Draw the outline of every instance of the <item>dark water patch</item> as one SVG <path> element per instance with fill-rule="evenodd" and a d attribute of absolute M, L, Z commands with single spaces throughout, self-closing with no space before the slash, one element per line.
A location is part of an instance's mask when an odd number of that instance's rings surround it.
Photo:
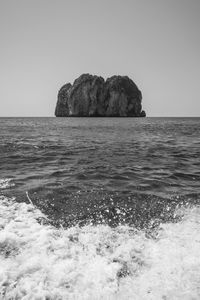
<path fill-rule="evenodd" d="M 191 174 L 185 173 L 175 172 L 174 174 L 169 177 L 175 179 L 177 179 L 178 178 L 186 180 L 196 180 L 200 181 L 200 176 L 196 174 Z"/>
<path fill-rule="evenodd" d="M 180 217 L 177 213 L 177 209 L 184 206 L 200 205 L 200 198 L 199 194 L 190 194 L 186 196 L 175 196 L 168 198 L 164 198 L 153 195 L 139 193 L 139 194 L 122 193 L 120 191 L 110 192 L 103 190 L 78 190 L 75 192 L 68 190 L 68 194 L 61 189 L 55 198 L 55 196 L 53 192 L 44 193 L 42 198 L 40 191 L 30 191 L 30 196 L 34 204 L 42 210 L 49 218 L 54 226 L 60 227 L 61 226 L 68 227 L 77 225 L 82 226 L 90 224 L 94 225 L 101 224 L 106 224 L 112 227 L 115 227 L 119 225 L 128 225 L 147 231 L 158 227 L 160 223 L 180 221 Z"/>
<path fill-rule="evenodd" d="M 55 178 L 63 177 L 67 172 L 67 170 L 58 170 L 60 171 L 56 171 L 52 172 L 49 176 L 48 174 L 48 177 L 57 177 Z"/>
<path fill-rule="evenodd" d="M 121 175 L 123 174 L 115 174 L 117 175 L 113 175 L 111 178 L 114 180 L 117 180 L 122 181 L 120 180 L 124 181 L 128 181 L 129 179 L 129 177 L 124 175 L 125 174 Z"/>

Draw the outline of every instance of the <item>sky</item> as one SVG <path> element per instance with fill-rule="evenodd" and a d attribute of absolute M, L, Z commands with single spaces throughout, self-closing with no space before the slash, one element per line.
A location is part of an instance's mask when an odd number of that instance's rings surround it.
<path fill-rule="evenodd" d="M 148 116 L 200 116 L 200 0 L 58 0 L 0 0 L 0 116 L 54 116 L 54 114 L 58 91 L 63 84 L 74 81 L 77 77 L 84 73 L 99 75 L 105 78 L 115 75 L 127 75 L 133 80 L 142 92 L 143 97 L 142 104 Z"/>

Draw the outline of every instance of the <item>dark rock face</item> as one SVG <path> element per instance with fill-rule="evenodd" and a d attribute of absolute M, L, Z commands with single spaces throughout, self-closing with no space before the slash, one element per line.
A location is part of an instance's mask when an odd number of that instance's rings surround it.
<path fill-rule="evenodd" d="M 126 76 L 112 76 L 105 81 L 102 77 L 88 74 L 84 74 L 74 81 L 73 86 L 69 83 L 64 85 L 60 90 L 58 94 L 58 98 L 55 113 L 57 117 L 73 116 L 78 117 L 86 117 L 90 116 L 95 117 L 99 116 L 116 117 L 143 117 L 147 115 L 142 110 L 141 100 L 142 102 L 142 95 L 140 91 L 132 80 Z"/>
<path fill-rule="evenodd" d="M 59 90 L 57 103 L 55 111 L 55 115 L 60 117 L 64 117 L 69 115 L 68 100 L 69 98 L 68 93 L 69 95 L 69 91 L 72 86 L 70 83 L 67 83 Z"/>
<path fill-rule="evenodd" d="M 94 76 L 87 74 L 83 74 L 77 79 L 75 81 L 70 91 L 68 103 L 69 111 L 69 116 L 82 116 L 80 117 L 89 116 L 98 116 L 104 114 L 103 108 L 104 90 L 104 80 L 102 77 Z"/>
<path fill-rule="evenodd" d="M 106 83 L 105 84 L 106 95 L 105 99 L 106 115 L 109 116 L 140 116 L 140 114 L 142 106 L 141 107 L 142 94 L 133 81 L 126 76 L 122 77 L 123 76 L 114 76 L 112 77 L 107 79 Z"/>

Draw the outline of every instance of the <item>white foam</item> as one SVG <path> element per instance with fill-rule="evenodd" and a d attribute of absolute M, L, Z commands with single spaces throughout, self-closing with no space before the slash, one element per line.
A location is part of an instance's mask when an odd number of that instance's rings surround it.
<path fill-rule="evenodd" d="M 16 184 L 13 183 L 11 178 L 2 178 L 4 179 L 0 179 L 0 189 L 5 189 L 13 186 Z"/>
<path fill-rule="evenodd" d="M 185 216 L 181 222 L 174 224 L 162 224 L 155 239 L 146 237 L 144 232 L 137 231 L 133 228 L 126 226 L 120 226 L 114 229 L 105 225 L 78 227 L 74 227 L 67 229 L 58 229 L 42 224 L 42 219 L 46 217 L 31 204 L 17 203 L 4 197 L 0 197 L 0 299 L 109 299 L 150 299 L 154 300 L 165 299 L 200 299 L 200 261 L 199 257 L 200 249 L 200 224 L 199 220 L 200 208 L 189 209 L 184 211 Z"/>

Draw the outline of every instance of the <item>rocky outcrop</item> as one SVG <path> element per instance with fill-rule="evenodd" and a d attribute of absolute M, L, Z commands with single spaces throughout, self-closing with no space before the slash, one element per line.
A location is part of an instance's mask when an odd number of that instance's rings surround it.
<path fill-rule="evenodd" d="M 107 79 L 105 86 L 106 95 L 105 96 L 105 101 L 106 115 L 109 116 L 140 116 L 142 106 L 141 105 L 142 96 L 141 91 L 140 91 L 132 80 L 126 76 L 122 77 L 123 76 L 114 76 L 112 77 Z"/>
<path fill-rule="evenodd" d="M 69 116 L 95 116 L 104 115 L 104 109 L 103 105 L 104 97 L 104 80 L 102 77 L 94 76 L 87 74 L 83 74 L 77 79 L 75 81 L 70 91 L 68 103 L 69 112 Z M 59 100 L 59 94 L 58 97 Z"/>
<path fill-rule="evenodd" d="M 112 76 L 105 81 L 103 78 L 95 75 L 84 74 L 74 81 L 73 86 L 69 83 L 64 85 L 59 91 L 55 114 L 58 117 L 69 117 L 67 116 L 84 117 L 90 116 L 95 117 L 105 117 L 103 116 L 112 117 L 143 117 L 147 115 L 142 110 L 141 100 L 142 102 L 142 96 L 141 92 L 133 81 L 128 76 Z"/>
<path fill-rule="evenodd" d="M 64 117 L 69 115 L 68 101 L 69 99 L 69 91 L 72 86 L 70 83 L 67 83 L 59 90 L 57 103 L 55 111 L 55 115 L 60 117 Z"/>

